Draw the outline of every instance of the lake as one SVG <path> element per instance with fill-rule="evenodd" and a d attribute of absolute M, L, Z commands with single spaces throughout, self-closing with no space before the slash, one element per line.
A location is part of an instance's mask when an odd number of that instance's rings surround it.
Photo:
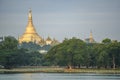
<path fill-rule="evenodd" d="M 19 73 L 17 74 L 0 74 L 0 80 L 120 80 L 120 74 L 99 74 L 85 73 Z"/>

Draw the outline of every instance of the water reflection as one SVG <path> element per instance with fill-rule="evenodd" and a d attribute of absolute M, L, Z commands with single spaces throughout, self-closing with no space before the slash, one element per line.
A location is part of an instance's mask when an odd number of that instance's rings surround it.
<path fill-rule="evenodd" d="M 20 74 L 0 74 L 0 80 L 120 80 L 120 74 L 96 74 L 82 73 L 22 73 Z"/>
<path fill-rule="evenodd" d="M 32 73 L 25 73 L 24 76 L 24 80 L 32 80 Z"/>

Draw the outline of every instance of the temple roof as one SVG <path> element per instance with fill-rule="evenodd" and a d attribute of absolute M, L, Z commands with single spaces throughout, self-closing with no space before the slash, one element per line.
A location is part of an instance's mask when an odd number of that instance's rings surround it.
<path fill-rule="evenodd" d="M 49 37 L 45 40 L 48 41 L 52 41 L 52 39 L 48 36 Z"/>

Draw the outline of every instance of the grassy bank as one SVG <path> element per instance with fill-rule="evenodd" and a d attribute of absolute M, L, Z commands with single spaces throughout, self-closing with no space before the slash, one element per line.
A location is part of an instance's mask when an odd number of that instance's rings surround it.
<path fill-rule="evenodd" d="M 112 73 L 116 74 L 120 74 L 120 69 L 114 69 L 116 70 L 110 69 L 71 69 L 57 68 L 15 68 L 13 69 L 0 69 L 0 73 L 35 73 L 39 72 L 52 73 L 105 73 L 112 74 Z"/>

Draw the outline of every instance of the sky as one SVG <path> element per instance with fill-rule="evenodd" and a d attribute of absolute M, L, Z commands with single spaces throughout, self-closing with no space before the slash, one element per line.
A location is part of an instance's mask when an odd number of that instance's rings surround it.
<path fill-rule="evenodd" d="M 90 34 L 90 31 L 92 31 L 94 39 L 98 42 L 99 42 L 106 38 L 109 38 L 113 40 L 117 40 L 120 41 L 120 0 L 0 0 L 0 36 L 9 36 L 9 35 L 13 36 L 17 38 L 23 34 L 25 30 L 28 20 L 28 12 L 31 7 L 32 11 L 33 23 L 35 27 L 37 32 L 41 37 L 46 38 L 49 36 L 52 38 L 56 38 L 57 40 L 61 42 L 65 38 L 69 38 L 76 37 L 83 40 L 86 38 L 88 38 Z"/>

